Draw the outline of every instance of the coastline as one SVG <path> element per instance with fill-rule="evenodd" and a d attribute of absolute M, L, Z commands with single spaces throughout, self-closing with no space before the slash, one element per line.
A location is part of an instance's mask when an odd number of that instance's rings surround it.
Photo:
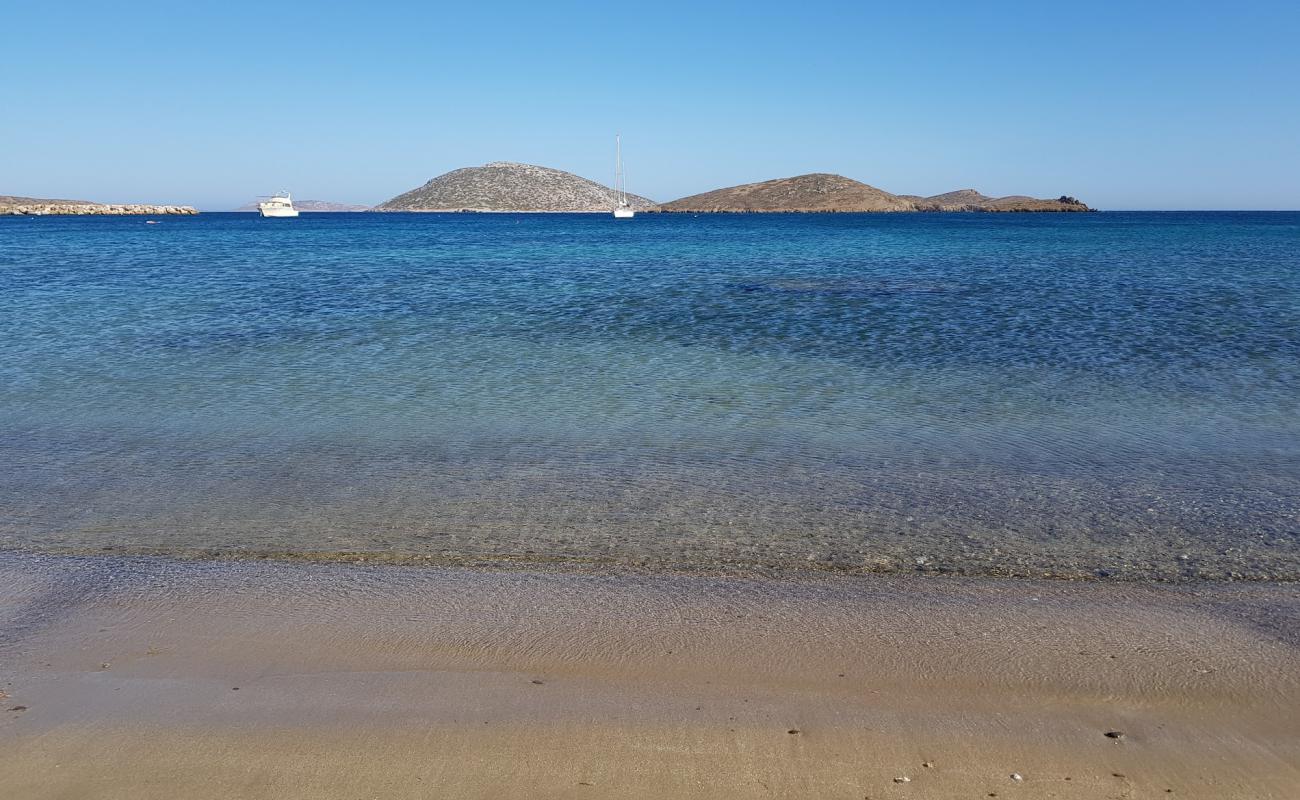
<path fill-rule="evenodd" d="M 1300 779 L 1300 724 L 1290 712 L 1300 701 L 1300 591 L 1290 585 L 1205 583 L 1193 586 L 894 576 L 725 577 L 647 574 L 615 569 L 589 573 L 275 562 L 180 561 L 158 557 L 53 556 L 0 552 L 0 686 L 7 695 L 0 721 L 0 745 L 7 754 L 0 794 L 27 797 L 489 797 L 523 793 L 537 797 L 1090 797 L 1284 798 Z"/>
<path fill-rule="evenodd" d="M 565 574 L 606 574 L 613 572 L 651 576 L 750 578 L 795 582 L 819 577 L 864 578 L 872 577 L 934 579 L 989 580 L 1136 585 L 1196 586 L 1241 583 L 1259 585 L 1300 586 L 1300 576 L 1286 571 L 1269 572 L 1208 570 L 1198 566 L 1179 573 L 1154 571 L 1133 567 L 1104 569 L 1007 563 L 980 564 L 922 557 L 910 558 L 881 556 L 865 559 L 797 556 L 764 559 L 704 551 L 667 561 L 661 553 L 608 552 L 604 553 L 513 551 L 447 551 L 258 549 L 251 547 L 157 547 L 116 544 L 100 546 L 35 546 L 5 543 L 0 544 L 0 556 L 158 558 L 187 563 L 270 563 L 401 567 L 417 569 L 456 569 L 489 572 L 555 572 Z"/>
<path fill-rule="evenodd" d="M 19 216 L 129 216 L 152 215 L 175 215 L 190 216 L 200 214 L 198 210 L 190 206 L 134 204 L 58 203 L 25 203 L 13 205 L 0 205 L 0 215 Z"/>

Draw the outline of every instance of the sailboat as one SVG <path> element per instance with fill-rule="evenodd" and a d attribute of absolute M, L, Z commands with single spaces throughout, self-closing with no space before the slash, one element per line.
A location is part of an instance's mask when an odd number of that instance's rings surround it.
<path fill-rule="evenodd" d="M 628 202 L 621 158 L 621 136 L 616 134 L 616 171 L 615 192 L 617 199 L 617 204 L 613 212 L 614 219 L 629 219 L 634 217 L 634 211 Z"/>

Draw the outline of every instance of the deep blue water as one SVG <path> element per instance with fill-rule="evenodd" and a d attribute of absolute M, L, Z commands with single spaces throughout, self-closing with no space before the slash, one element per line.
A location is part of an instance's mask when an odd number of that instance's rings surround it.
<path fill-rule="evenodd" d="M 656 565 L 734 563 L 985 572 L 1300 578 L 1300 212 L 1067 214 L 645 215 L 621 223 L 604 216 L 328 214 L 281 221 L 226 213 L 187 218 L 0 218 L 0 547 L 143 550 L 364 551 L 409 556 L 529 555 L 645 561 Z"/>

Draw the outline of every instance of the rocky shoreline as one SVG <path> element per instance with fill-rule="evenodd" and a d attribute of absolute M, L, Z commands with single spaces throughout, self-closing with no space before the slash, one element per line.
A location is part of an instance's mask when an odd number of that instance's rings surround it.
<path fill-rule="evenodd" d="M 46 203 L 29 203 L 0 206 L 0 215 L 39 216 L 70 215 L 195 215 L 199 213 L 196 209 L 190 206 L 133 204 L 67 203 Z"/>

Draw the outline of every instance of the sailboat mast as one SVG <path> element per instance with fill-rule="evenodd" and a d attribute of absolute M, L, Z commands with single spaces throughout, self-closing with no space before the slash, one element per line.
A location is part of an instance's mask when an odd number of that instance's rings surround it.
<path fill-rule="evenodd" d="M 617 219 L 631 219 L 634 215 L 634 211 L 628 200 L 626 189 L 626 181 L 623 169 L 621 150 L 621 134 L 616 134 L 616 169 L 614 190 L 615 194 L 615 207 L 612 215 Z"/>
<path fill-rule="evenodd" d="M 616 184 L 615 188 L 617 197 L 621 200 L 625 198 L 624 182 L 622 173 L 621 150 L 621 134 L 616 134 Z"/>

